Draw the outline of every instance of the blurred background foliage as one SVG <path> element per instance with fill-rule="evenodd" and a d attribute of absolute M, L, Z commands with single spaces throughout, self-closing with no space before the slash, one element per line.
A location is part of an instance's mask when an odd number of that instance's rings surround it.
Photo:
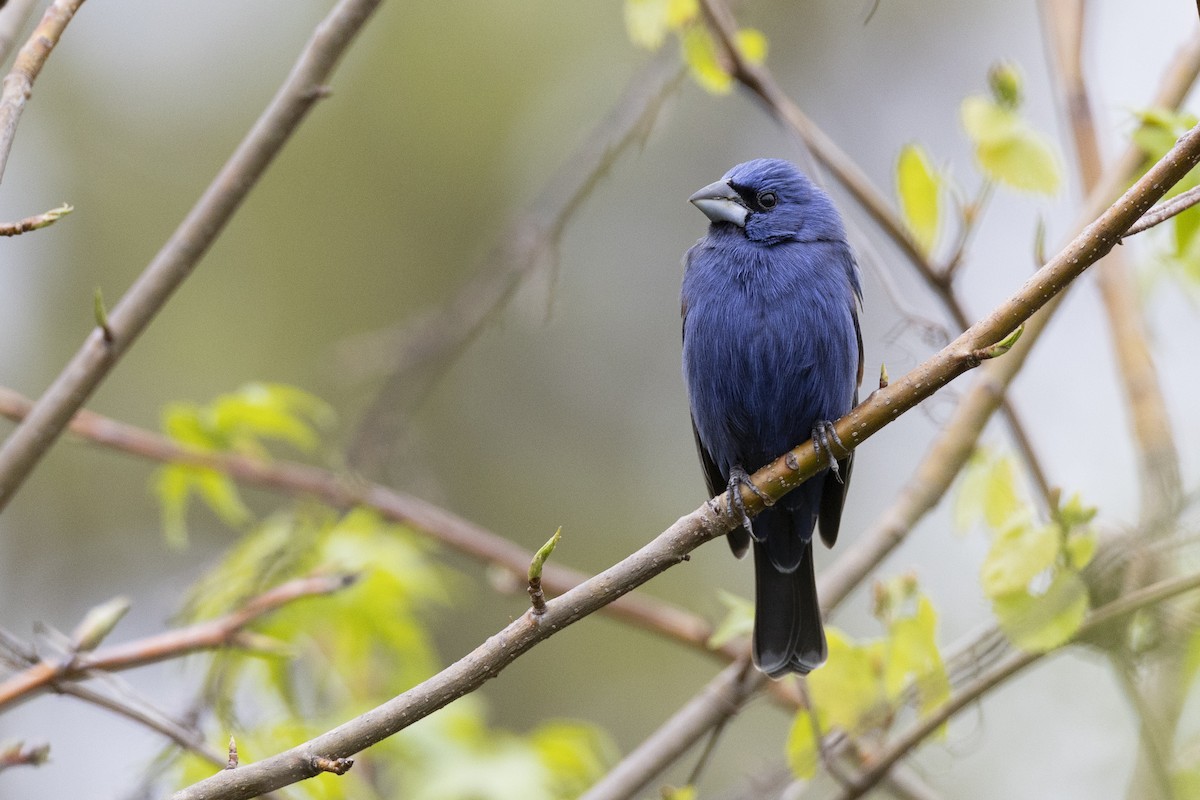
<path fill-rule="evenodd" d="M 93 399 L 93 410 L 211 446 L 248 447 L 220 423 L 221 407 L 253 413 L 253 385 L 298 387 L 290 408 L 312 432 L 278 432 L 310 459 L 336 468 L 394 359 L 398 330 L 455 295 L 650 57 L 627 27 L 630 4 L 503 3 L 384 4 L 312 115 L 193 276 Z M 404 421 L 381 477 L 534 549 L 562 525 L 556 560 L 592 572 L 621 558 L 704 499 L 679 375 L 678 260 L 705 225 L 684 198 L 740 160 L 764 155 L 802 159 L 799 146 L 743 95 L 714 96 L 690 81 L 673 94 L 648 139 L 621 156 L 568 224 L 557 249 Z M 311 727 L 268 730 L 243 740 L 247 759 L 334 723 L 321 709 L 362 707 L 461 655 L 525 609 L 525 596 L 497 595 L 483 569 L 360 513 L 344 517 L 252 490 L 234 496 L 219 478 L 157 467 L 63 441 L 0 519 L 0 625 L 23 634 L 39 622 L 69 631 L 88 608 L 119 592 L 134 602 L 116 637 L 151 633 L 186 613 L 214 613 L 253 591 L 262 569 L 232 569 L 238 558 L 292 575 L 320 562 L 376 568 L 343 596 L 295 605 L 259 627 L 297 655 L 153 666 L 126 676 L 166 708 L 186 709 L 203 686 L 259 685 L 264 709 L 298 710 Z M 0 382 L 36 397 L 90 330 L 93 289 L 118 298 L 181 218 L 274 91 L 327 4 L 297 0 L 178 2 L 86 3 L 37 83 L 5 179 L 0 218 L 15 219 L 69 201 L 77 211 L 52 228 L 7 241 L 0 271 Z M 765 57 L 789 94 L 885 189 L 895 186 L 917 241 L 934 250 L 956 193 L 974 195 L 980 171 L 1001 182 L 1006 146 L 978 135 L 1001 128 L 1036 149 L 1063 141 L 1034 5 L 931 0 L 916 7 L 884 0 L 867 22 L 867 3 L 754 1 L 739 9 L 746 47 Z M 483 689 L 382 747 L 408 771 L 403 795 L 464 798 L 508 770 L 544 776 L 547 796 L 571 796 L 572 783 L 636 744 L 714 673 L 710 659 L 597 616 L 540 645 Z M 1119 797 L 1128 780 L 1137 727 L 1105 659 L 1075 650 L 1046 663 L 960 717 L 915 760 L 927 780 L 956 796 Z M 881 630 L 947 642 L 984 622 L 1020 575 L 993 571 L 991 589 L 979 577 L 1006 531 L 1048 557 L 1065 576 L 1081 566 L 1066 537 L 1090 520 L 1019 518 L 1020 476 L 1004 475 L 1003 429 L 971 474 L 991 476 L 966 504 L 993 508 L 989 537 L 956 535 L 950 507 L 933 514 L 881 569 L 904 612 L 881 612 L 869 587 L 852 597 L 835 619 L 841 648 L 869 656 Z M 1015 389 L 1051 477 L 1099 505 L 1099 518 L 1115 529 L 1136 519 L 1138 498 L 1124 416 L 1095 292 L 1075 290 Z M 0 796 L 129 796 L 162 743 L 151 733 L 65 698 L 45 696 L 0 718 L 0 736 L 51 741 L 51 762 L 0 776 Z M 1113 152 L 1134 133 L 1152 157 L 1188 122 L 1143 108 L 1162 65 L 1196 23 L 1187 4 L 1094 2 L 1086 57 L 1105 148 Z M 1145 246 L 1146 305 L 1186 479 L 1196 477 L 1200 419 L 1193 412 L 1195 223 L 1181 223 Z M 970 314 L 984 312 L 1030 274 L 1038 219 L 1057 243 L 1073 223 L 1079 191 L 1069 168 L 1057 195 L 996 192 L 960 277 Z M 867 383 L 881 362 L 900 375 L 940 343 L 899 313 L 892 292 L 940 320 L 930 296 L 861 212 L 834 187 L 864 262 Z M 954 386 L 861 448 L 840 549 L 884 509 L 950 411 L 959 390 Z M 737 792 L 751 776 L 810 762 L 797 723 L 759 699 L 730 726 L 707 776 L 713 796 Z M 717 621 L 750 589 L 750 569 L 713 545 L 645 589 Z M 1017 65 L 1024 79 L 1019 120 L 987 74 L 998 61 Z M 362 789 L 353 773 L 306 786 L 312 794 Z M 710 89 L 720 88 L 696 39 L 682 43 Z M 369 639 L 363 674 L 339 675 L 338 667 Z M 231 725 L 242 709 L 236 692 L 219 712 Z M 1060 763 L 1060 742 L 1073 743 L 1070 769 Z M 885 695 L 895 678 L 867 675 Z M 216 503 L 184 507 L 191 491 Z M 359 636 L 339 636 L 345 614 Z M 212 574 L 224 595 L 202 590 Z"/>

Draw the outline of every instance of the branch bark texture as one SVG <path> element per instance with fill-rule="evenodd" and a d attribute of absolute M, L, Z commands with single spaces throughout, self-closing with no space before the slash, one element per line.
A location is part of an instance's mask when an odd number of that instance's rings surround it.
<path fill-rule="evenodd" d="M 454 664 L 412 689 L 325 734 L 263 761 L 218 774 L 173 795 L 174 800 L 237 800 L 252 797 L 316 775 L 316 760 L 346 758 L 393 734 L 482 685 L 538 643 L 683 560 L 690 551 L 732 528 L 732 515 L 714 512 L 707 504 L 684 517 L 636 553 L 547 604 L 544 614 L 535 618 L 528 612 Z M 1116 202 L 1011 297 L 937 354 L 893 384 L 872 394 L 867 400 L 835 424 L 841 441 L 859 444 L 963 372 L 979 364 L 985 352 L 1063 290 L 1075 278 L 1104 255 L 1149 207 L 1200 161 L 1200 125 L 1180 138 L 1172 150 Z M 811 443 L 805 442 L 753 475 L 754 483 L 773 501 L 821 469 Z M 761 511 L 763 501 L 756 493 L 742 486 L 742 500 L 749 513 Z M 721 496 L 716 510 L 728 510 L 729 495 Z"/>
<path fill-rule="evenodd" d="M 337 63 L 381 0 L 341 0 L 321 23 L 277 94 L 189 214 L 109 315 L 107 330 L 95 329 L 23 421 L 0 448 L 0 512 L 4 508 L 77 411 L 188 276 L 317 100 L 326 94 L 325 83 Z M 4 144 L 9 116 L 4 101 L 0 99 L 0 147 Z M 0 149 L 0 159 L 6 158 L 6 151 Z M 13 107 L 18 114 L 23 101 Z M 5 79 L 6 99 L 10 80 Z M 14 79 L 12 86 L 25 85 Z"/>

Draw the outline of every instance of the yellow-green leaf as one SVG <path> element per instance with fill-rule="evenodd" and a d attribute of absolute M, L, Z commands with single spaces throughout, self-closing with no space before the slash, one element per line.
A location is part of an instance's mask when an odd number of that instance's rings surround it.
<path fill-rule="evenodd" d="M 969 530 L 978 521 L 983 521 L 990 530 L 997 531 L 1029 516 L 1029 509 L 1019 493 L 1015 463 L 1008 455 L 995 455 L 985 448 L 977 448 L 963 470 L 954 508 L 955 526 L 961 531 Z"/>
<path fill-rule="evenodd" d="M 981 569 L 981 583 L 986 595 L 991 598 L 1009 594 L 1026 592 L 1033 579 L 1054 565 L 1060 551 L 1059 529 L 1053 525 L 1013 524 L 999 532 L 993 541 Z"/>
<path fill-rule="evenodd" d="M 922 253 L 928 255 L 936 244 L 939 231 L 941 178 L 931 164 L 926 152 L 920 145 L 908 144 L 903 147 L 899 156 L 896 169 L 896 182 L 902 215 L 909 233 Z"/>
<path fill-rule="evenodd" d="M 700 25 L 690 25 L 683 34 L 682 41 L 684 58 L 694 79 L 703 88 L 713 94 L 724 94 L 732 91 L 733 81 L 724 65 L 716 43 L 706 28 Z M 735 43 L 743 57 L 751 63 L 761 63 L 766 58 L 767 40 L 762 33 L 753 29 L 742 29 L 737 34 Z"/>
<path fill-rule="evenodd" d="M 950 696 L 950 683 L 936 641 L 937 615 L 928 597 L 921 595 L 914 615 L 898 618 L 892 622 L 886 644 L 884 681 L 888 698 L 893 703 L 899 701 L 910 685 L 915 685 L 918 697 L 918 705 L 922 713 L 927 713 L 943 704 Z"/>
<path fill-rule="evenodd" d="M 1061 167 L 1053 147 L 1047 138 L 1029 126 L 1014 108 L 1004 106 L 983 95 L 971 95 L 964 100 L 961 107 L 962 122 L 975 147 L 976 158 L 982 170 L 991 178 L 1020 190 L 1049 194 L 1057 192 L 1061 183 Z"/>
<path fill-rule="evenodd" d="M 816 732 L 816 726 L 808 709 L 801 708 L 794 717 L 786 744 L 786 759 L 794 776 L 804 781 L 815 777 L 819 753 Z"/>
<path fill-rule="evenodd" d="M 697 792 L 694 786 L 689 785 L 682 787 L 664 786 L 661 790 L 660 797 L 664 800 L 696 800 L 697 796 Z"/>
<path fill-rule="evenodd" d="M 813 702 L 820 710 L 820 719 L 829 725 L 852 733 L 873 726 L 888 710 L 883 691 L 883 655 L 881 642 L 857 644 L 836 629 L 828 628 L 827 636 L 829 658 L 826 666 L 809 674 L 808 683 Z"/>
<path fill-rule="evenodd" d="M 694 19 L 698 11 L 697 0 L 626 0 L 624 7 L 624 15 L 627 32 L 631 40 L 638 46 L 654 50 L 660 47 L 670 31 L 678 30 Z"/>
<path fill-rule="evenodd" d="M 1065 544 L 1065 548 L 1071 568 L 1077 571 L 1083 569 L 1091 561 L 1095 554 L 1097 546 L 1097 536 L 1091 528 L 1076 528 L 1069 533 Z"/>
<path fill-rule="evenodd" d="M 1026 651 L 1043 652 L 1059 647 L 1069 641 L 1080 628 L 1088 611 L 1089 603 L 1086 586 L 1076 573 L 1064 570 L 1057 573 L 1045 593 L 1036 596 L 1020 591 L 993 597 L 993 608 L 1001 628 L 1014 645 Z"/>

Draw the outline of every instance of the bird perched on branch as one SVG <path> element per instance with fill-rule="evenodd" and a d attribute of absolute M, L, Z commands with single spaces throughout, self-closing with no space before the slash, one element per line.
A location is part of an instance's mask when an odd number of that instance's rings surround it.
<path fill-rule="evenodd" d="M 861 299 L 860 278 L 840 217 L 829 197 L 786 160 L 758 159 L 735 166 L 722 179 L 699 190 L 688 199 L 712 221 L 707 234 L 686 253 L 682 289 L 683 365 L 696 441 L 711 496 L 732 489 L 733 511 L 742 513 L 742 525 L 727 536 L 734 554 L 741 558 L 753 543 L 756 580 L 756 603 L 753 655 L 758 668 L 772 677 L 811 671 L 825 660 L 827 651 L 815 585 L 811 537 L 817 527 L 827 547 L 836 542 L 853 455 L 836 460 L 831 445 L 841 444 L 830 423 L 855 406 L 864 360 L 856 306 Z M 741 507 L 740 486 L 754 472 L 810 437 L 832 464 L 750 521 Z"/>

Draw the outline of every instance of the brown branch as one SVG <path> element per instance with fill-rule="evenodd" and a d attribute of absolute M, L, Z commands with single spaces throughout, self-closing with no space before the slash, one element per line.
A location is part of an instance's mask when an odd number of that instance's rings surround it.
<path fill-rule="evenodd" d="M 1177 504 L 1181 494 L 1179 462 L 1165 402 L 1150 347 L 1135 281 L 1123 252 L 1116 252 L 1099 264 L 1096 280 L 1109 321 L 1118 377 L 1131 415 L 1138 462 L 1144 512 Z M 1041 0 L 1040 6 L 1051 44 L 1051 51 L 1075 145 L 1076 159 L 1085 190 L 1092 191 L 1100 181 L 1100 148 L 1081 62 L 1084 0 Z"/>
<path fill-rule="evenodd" d="M 1135 235 L 1158 225 L 1170 219 L 1200 203 L 1200 186 L 1196 186 L 1167 201 L 1156 206 L 1149 211 L 1125 233 L 1124 238 Z"/>
<path fill-rule="evenodd" d="M 1062 299 L 1060 295 L 1031 318 L 1016 348 L 1002 359 L 984 366 L 978 378 L 894 502 L 857 542 L 820 575 L 818 593 L 826 617 L 910 534 L 915 525 L 939 503 L 970 456 L 987 422 L 1000 406 L 1001 399 Z M 1177 108 L 1200 72 L 1200 37 L 1194 37 L 1168 66 L 1153 105 Z M 1087 200 L 1083 226 L 1099 214 L 1142 161 L 1139 148 L 1129 145 Z M 995 627 L 959 647 L 959 654 L 946 657 L 948 671 L 975 675 L 983 655 L 1001 653 L 1006 641 Z M 699 726 L 688 733 L 694 742 L 708 731 Z M 652 746 L 649 740 L 627 757 L 642 759 L 639 750 Z"/>
<path fill-rule="evenodd" d="M 85 679 L 95 672 L 116 672 L 181 657 L 195 652 L 239 645 L 241 631 L 252 621 L 282 606 L 303 598 L 332 593 L 348 586 L 354 579 L 350 575 L 315 575 L 286 582 L 250 600 L 238 610 L 218 618 L 126 643 L 54 660 L 44 658 L 0 682 L 0 711 L 31 698 L 35 694 L 58 687 L 67 682 Z"/>
<path fill-rule="evenodd" d="M 49 757 L 50 746 L 46 744 L 29 745 L 19 741 L 0 749 L 0 772 L 8 768 L 16 766 L 41 766 Z"/>
<path fill-rule="evenodd" d="M 218 470 L 240 483 L 302 497 L 315 497 L 333 508 L 348 509 L 361 506 L 372 509 L 386 519 L 406 525 L 471 558 L 500 567 L 515 576 L 525 576 L 534 554 L 500 535 L 419 498 L 380 485 L 357 481 L 323 469 L 282 460 L 272 461 L 187 448 L 161 435 L 82 409 L 69 424 L 70 432 L 93 444 L 157 462 L 186 464 Z M 708 621 L 669 603 L 633 592 L 605 608 L 606 613 L 634 626 L 664 635 L 727 661 L 736 659 L 741 652 L 731 644 L 714 651 L 706 645 L 714 629 Z M 560 595 L 587 579 L 587 574 L 550 562 L 544 565 L 541 580 L 544 589 Z M 19 421 L 29 411 L 30 401 L 8 388 L 0 387 L 0 416 Z"/>
<path fill-rule="evenodd" d="M 768 68 L 745 59 L 736 45 L 737 22 L 723 0 L 701 0 L 701 7 L 710 32 L 720 45 L 729 71 L 734 80 L 758 97 L 781 123 L 790 128 L 802 139 L 817 159 L 829 169 L 887 235 L 899 246 L 922 279 L 944 306 L 959 330 L 965 330 L 971 322 L 953 286 L 953 281 L 974 224 L 966 224 L 955 252 L 944 267 L 938 268 L 917 246 L 883 194 L 874 186 L 853 160 L 815 124 L 781 88 Z M 1012 431 L 1014 442 L 1021 453 L 1044 502 L 1049 503 L 1050 487 L 1029 435 L 1019 415 L 1006 398 L 1000 397 L 1000 406 Z M 985 200 L 989 192 L 985 187 L 975 202 L 976 207 Z"/>
<path fill-rule="evenodd" d="M 877 784 L 898 761 L 906 756 L 958 712 L 1021 671 L 1055 651 L 1048 653 L 1017 652 L 1011 655 L 992 670 L 964 687 L 941 707 L 919 721 L 908 731 L 877 756 L 870 768 L 855 778 L 852 785 L 838 795 L 838 800 L 856 800 Z M 1089 615 L 1077 633 L 1076 639 L 1081 638 L 1109 623 L 1141 609 L 1156 605 L 1183 593 L 1200 589 L 1200 572 L 1166 580 L 1144 588 L 1098 608 Z"/>
<path fill-rule="evenodd" d="M 696 547 L 729 531 L 735 523 L 728 492 L 712 507 L 707 503 L 681 519 L 637 552 L 547 604 L 544 614 L 536 619 L 528 612 L 438 674 L 359 717 L 294 748 L 237 770 L 222 772 L 175 794 L 173 800 L 246 799 L 314 776 L 313 758 L 346 758 L 378 742 L 483 685 L 535 645 L 680 562 Z M 834 425 L 839 438 L 856 446 L 978 363 L 972 353 L 995 344 L 1028 318 L 1113 247 L 1123 231 L 1200 161 L 1200 129 L 1199 125 L 1180 138 L 1169 153 L 1011 297 L 935 355 L 886 388 L 879 390 Z M 756 491 L 739 486 L 744 507 L 751 515 L 761 511 L 765 497 L 775 501 L 823 467 L 811 443 L 806 441 L 753 475 Z"/>
<path fill-rule="evenodd" d="M 1140 488 L 1141 518 L 1144 522 L 1164 509 L 1178 508 L 1182 500 L 1182 483 L 1174 433 L 1151 349 L 1136 281 L 1125 251 L 1116 251 L 1097 265 L 1096 280 L 1109 324 L 1109 331 L 1117 368 L 1116 377 L 1121 386 L 1130 415 Z M 1039 5 L 1051 45 L 1051 53 L 1075 143 L 1076 159 L 1084 188 L 1093 190 L 1099 181 L 1100 147 L 1082 65 L 1083 34 L 1086 12 L 1084 0 L 1040 0 Z M 1153 746 L 1157 740 L 1173 740 L 1183 700 L 1184 683 L 1176 674 L 1151 677 L 1145 692 L 1134 686 L 1129 698 L 1137 709 L 1145 703 L 1159 712 L 1153 715 L 1163 730 L 1151 730 L 1146 724 L 1150 717 L 1143 715 L 1140 734 L 1143 744 L 1131 784 L 1131 796 L 1141 796 L 1160 787 L 1170 770 L 1169 763 L 1155 759 L 1163 755 L 1161 748 Z M 1145 554 L 1125 576 L 1131 586 L 1155 581 L 1171 571 L 1173 565 Z M 1120 672 L 1125 665 L 1116 663 Z"/>
<path fill-rule="evenodd" d="M 5 223 L 0 223 L 0 236 L 9 237 L 18 235 L 49 226 L 74 210 L 69 204 L 64 204 L 56 208 L 40 214 L 25 218 L 15 222 Z"/>
<path fill-rule="evenodd" d="M 12 69 L 3 80 L 3 88 L 0 92 L 0 179 L 2 179 L 11 151 L 18 123 L 26 104 L 32 93 L 33 84 L 40 73 L 50 53 L 58 43 L 65 28 L 82 4 L 84 0 L 55 0 L 46 11 L 30 37 L 18 53 Z"/>
<path fill-rule="evenodd" d="M 751 667 L 748 657 L 725 668 L 615 767 L 582 795 L 580 800 L 622 800 L 639 795 L 655 777 L 692 747 L 700 738 L 739 712 L 747 700 L 767 682 L 766 676 Z"/>
<path fill-rule="evenodd" d="M 326 94 L 325 84 L 335 65 L 381 0 L 341 0 L 318 27 L 277 94 L 189 214 L 108 316 L 113 341 L 108 341 L 97 327 L 19 426 L 0 447 L 0 511 L 4 508 L 70 420 L 190 273 L 318 99 Z M 0 99 L 0 156 L 6 158 L 11 136 L 5 102 Z M 23 50 L 13 74 L 5 79 L 5 97 L 19 85 L 23 65 L 34 58 Z M 43 21 L 60 18 L 51 14 L 60 4 L 56 2 Z M 43 41 L 37 31 L 32 41 Z"/>

